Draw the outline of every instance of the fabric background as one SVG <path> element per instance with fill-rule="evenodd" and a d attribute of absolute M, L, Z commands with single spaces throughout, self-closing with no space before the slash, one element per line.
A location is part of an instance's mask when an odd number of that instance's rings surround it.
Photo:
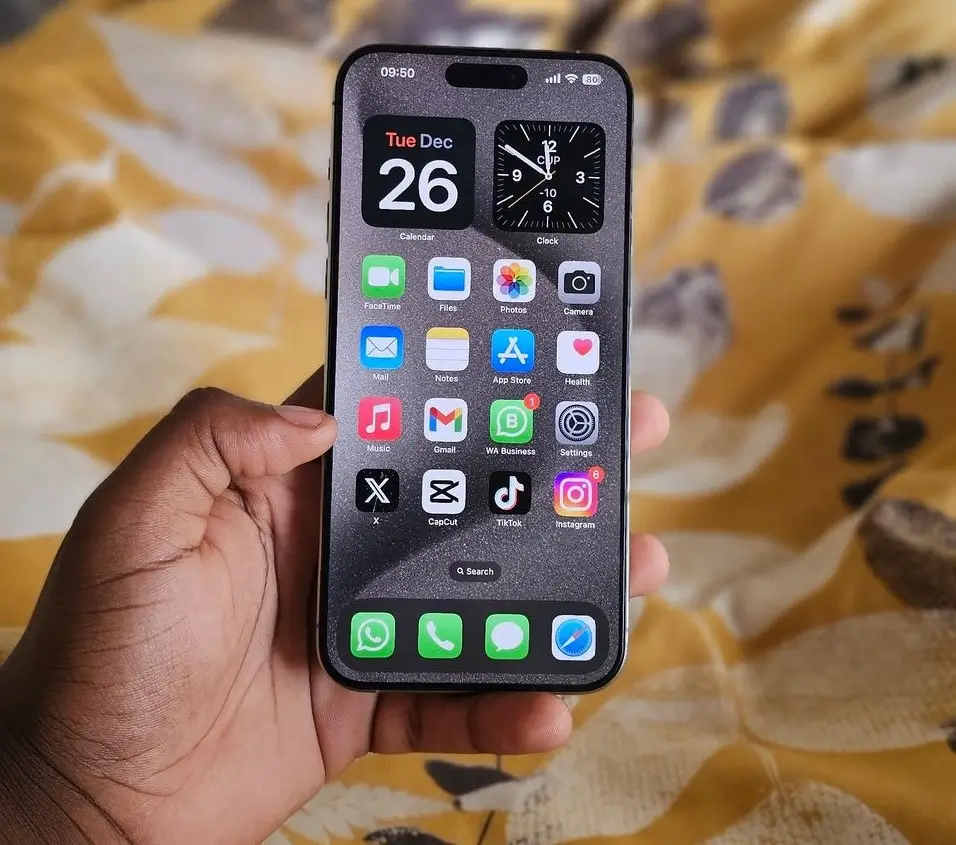
<path fill-rule="evenodd" d="M 356 45 L 375 40 L 530 47 L 585 46 L 612 53 L 632 70 L 638 87 L 635 387 L 658 392 L 674 413 L 674 434 L 664 450 L 636 461 L 631 482 L 635 527 L 660 532 L 673 558 L 673 580 L 660 596 L 635 604 L 630 661 L 610 691 L 572 701 L 577 727 L 570 747 L 554 755 L 522 759 L 365 758 L 286 823 L 268 845 L 363 841 L 392 845 L 584 843 L 926 845 L 956 841 L 956 271 L 956 23 L 949 0 L 589 0 L 180 0 L 19 2 L 0 5 L 0 482 L 0 659 L 14 647 L 60 540 L 81 501 L 178 396 L 196 384 L 214 384 L 261 400 L 278 401 L 323 360 L 326 169 L 332 80 L 339 60 Z"/>

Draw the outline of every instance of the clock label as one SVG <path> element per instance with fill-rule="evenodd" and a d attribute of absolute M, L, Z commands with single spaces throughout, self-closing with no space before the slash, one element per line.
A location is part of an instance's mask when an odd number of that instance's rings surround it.
<path fill-rule="evenodd" d="M 498 125 L 495 136 L 493 211 L 496 227 L 508 231 L 551 232 L 591 234 L 600 230 L 604 223 L 606 135 L 602 127 L 594 123 L 510 120 Z"/>
<path fill-rule="evenodd" d="M 366 120 L 363 133 L 362 213 L 365 222 L 372 226 L 393 228 L 466 229 L 474 219 L 475 186 L 476 136 L 474 125 L 467 119 L 377 115 Z"/>

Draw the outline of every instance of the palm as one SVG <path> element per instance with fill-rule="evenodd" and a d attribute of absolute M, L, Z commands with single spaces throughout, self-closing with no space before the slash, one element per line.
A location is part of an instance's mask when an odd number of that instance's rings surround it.
<path fill-rule="evenodd" d="M 18 692 L 20 726 L 94 802 L 108 829 L 134 841 L 191 841 L 201 831 L 204 842 L 259 842 L 332 777 L 370 749 L 381 753 L 415 751 L 521 753 L 548 749 L 565 742 L 571 725 L 568 711 L 551 696 L 527 694 L 453 697 L 354 693 L 337 686 L 318 666 L 314 644 L 314 588 L 320 540 L 322 481 L 318 459 L 335 440 L 335 423 L 304 408 L 270 408 L 211 391 L 190 397 L 143 441 L 86 504 L 62 546 L 28 631 L 0 678 Z M 667 571 L 661 548 L 646 540 L 632 544 L 632 591 L 656 590 Z M 635 439 L 636 449 L 656 445 L 666 432 L 666 417 L 660 417 Z M 293 399 L 303 406 L 318 407 L 318 376 Z M 636 421 L 659 408 L 635 404 Z"/>

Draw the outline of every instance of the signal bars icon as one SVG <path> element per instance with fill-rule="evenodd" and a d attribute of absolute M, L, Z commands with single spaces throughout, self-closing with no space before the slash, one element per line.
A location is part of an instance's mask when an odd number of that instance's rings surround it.
<path fill-rule="evenodd" d="M 546 83 L 553 84 L 560 84 L 562 81 L 562 75 L 559 73 L 547 77 L 545 80 Z"/>

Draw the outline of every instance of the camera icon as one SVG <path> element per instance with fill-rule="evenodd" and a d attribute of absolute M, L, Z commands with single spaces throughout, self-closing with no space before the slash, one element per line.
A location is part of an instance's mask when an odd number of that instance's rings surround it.
<path fill-rule="evenodd" d="M 602 273 L 600 265 L 594 262 L 584 261 L 568 261 L 562 263 L 559 268 L 558 279 L 558 291 L 559 299 L 566 304 L 585 305 L 594 305 L 601 299 L 601 287 Z"/>

